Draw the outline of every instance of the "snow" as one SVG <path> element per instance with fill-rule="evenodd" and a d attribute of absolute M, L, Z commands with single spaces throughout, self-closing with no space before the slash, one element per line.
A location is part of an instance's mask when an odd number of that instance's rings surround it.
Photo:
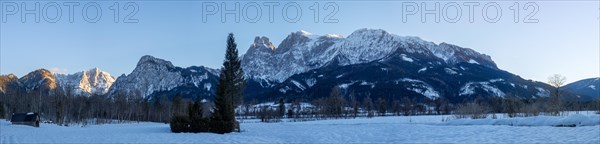
<path fill-rule="evenodd" d="M 595 85 L 591 85 L 588 87 L 594 90 L 596 90 L 596 89 Z"/>
<path fill-rule="evenodd" d="M 344 83 L 339 85 L 340 88 L 346 90 L 344 89 L 348 89 L 349 86 L 354 84 L 356 82 L 353 82 L 349 83 Z"/>
<path fill-rule="evenodd" d="M 310 79 L 306 79 L 305 81 L 308 86 L 311 87 L 315 85 L 317 81 L 315 78 L 308 78 Z"/>
<path fill-rule="evenodd" d="M 472 59 L 471 58 L 468 62 L 469 63 L 474 64 L 478 64 L 480 63 Z"/>
<path fill-rule="evenodd" d="M 288 89 L 289 90 L 291 89 L 287 86 L 283 87 L 285 88 L 280 88 L 279 91 L 283 93 L 287 93 Z"/>
<path fill-rule="evenodd" d="M 204 87 L 207 91 L 211 91 L 210 90 L 212 86 L 212 84 L 210 83 L 206 83 L 205 82 Z"/>
<path fill-rule="evenodd" d="M 425 67 L 423 68 L 418 70 L 418 74 L 419 73 L 423 72 L 427 70 L 427 67 Z"/>
<path fill-rule="evenodd" d="M 313 34 L 309 32 L 304 30 L 301 30 L 299 31 L 298 32 L 305 36 L 309 36 Z"/>
<path fill-rule="evenodd" d="M 370 82 L 369 82 L 364 81 L 359 84 L 365 86 L 368 85 L 372 87 L 370 88 L 374 88 L 375 86 L 375 84 Z"/>
<path fill-rule="evenodd" d="M 411 58 L 407 57 L 407 55 L 405 54 L 401 54 L 402 61 L 403 60 L 408 62 L 412 62 L 415 61 Z"/>
<path fill-rule="evenodd" d="M 457 72 L 449 68 L 445 68 L 445 72 L 448 74 L 454 75 L 455 74 L 459 74 Z"/>
<path fill-rule="evenodd" d="M 325 37 L 334 38 L 344 38 L 343 35 L 337 34 L 326 34 Z"/>
<path fill-rule="evenodd" d="M 264 102 L 258 104 L 252 105 L 249 107 L 248 107 L 250 111 L 257 110 L 262 108 L 265 107 L 269 109 L 275 110 L 279 108 L 279 103 L 277 102 Z M 315 108 L 315 106 L 309 103 L 303 102 L 301 102 L 299 106 L 300 106 L 300 109 L 305 110 L 311 109 Z M 245 108 L 245 106 L 241 105 L 235 109 L 236 113 L 243 114 L 244 114 Z M 284 103 L 286 109 L 292 109 L 297 107 L 292 103 Z M 243 122 L 254 121 L 258 122 L 261 120 L 254 120 L 250 119 L 252 120 L 243 120 Z M 287 119 L 282 121 L 286 121 L 287 123 Z"/>
<path fill-rule="evenodd" d="M 547 90 L 540 87 L 536 87 L 536 88 L 538 92 L 536 94 L 537 96 L 542 97 L 548 97 L 550 96 L 550 92 Z"/>
<path fill-rule="evenodd" d="M 459 96 L 476 94 L 475 93 L 475 88 L 479 88 L 482 89 L 487 92 L 494 94 L 494 96 L 501 97 L 503 98 L 506 94 L 502 91 L 499 89 L 495 87 L 490 85 L 490 82 L 470 82 L 461 87 L 459 94 Z"/>
<path fill-rule="evenodd" d="M 524 117 L 494 119 L 489 118 L 485 119 L 459 119 L 451 120 L 443 125 L 497 125 L 520 126 L 575 126 L 579 127 L 584 126 L 594 126 L 598 129 L 597 125 L 600 125 L 600 115 L 591 115 L 587 116 L 582 114 L 574 114 L 563 117 L 555 116 L 546 116 Z"/>
<path fill-rule="evenodd" d="M 600 143 L 598 120 L 598 116 L 590 116 L 574 115 L 567 117 L 549 117 L 545 116 L 509 119 L 493 119 L 473 120 L 469 119 L 441 121 L 453 117 L 446 115 L 441 116 L 394 116 L 384 117 L 330 120 L 299 122 L 267 123 L 259 123 L 254 120 L 247 120 L 241 123 L 242 132 L 221 135 L 208 133 L 171 133 L 168 124 L 143 122 L 139 123 L 95 125 L 83 127 L 64 127 L 48 124 L 42 124 L 40 128 L 18 125 L 12 125 L 4 120 L 0 120 L 0 143 L 103 143 Z M 575 127 L 536 126 L 544 124 L 552 124 L 556 122 L 567 124 L 582 122 L 582 124 Z M 533 125 L 535 126 L 511 126 L 502 124 L 492 125 L 496 123 L 507 123 L 514 122 L 513 124 Z"/>
<path fill-rule="evenodd" d="M 395 81 L 397 85 L 400 81 L 405 82 L 407 82 L 412 83 L 411 87 L 406 87 L 407 90 L 410 90 L 423 95 L 424 96 L 428 97 L 430 99 L 435 99 L 439 97 L 441 97 L 440 96 L 439 92 L 435 91 L 432 86 L 420 80 L 418 80 L 407 78 L 402 78 L 404 79 L 397 80 Z"/>
<path fill-rule="evenodd" d="M 302 90 L 303 90 L 307 89 L 300 83 L 294 80 L 291 80 L 291 81 L 294 85 Z"/>

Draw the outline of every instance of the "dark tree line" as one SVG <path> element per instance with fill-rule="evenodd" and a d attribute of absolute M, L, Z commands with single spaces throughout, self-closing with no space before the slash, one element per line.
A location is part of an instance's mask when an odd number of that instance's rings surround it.
<path fill-rule="evenodd" d="M 61 125 L 77 124 L 82 125 L 111 123 L 134 122 L 144 121 L 163 122 L 168 122 L 174 113 L 181 112 L 184 110 L 179 109 L 180 105 L 177 101 L 172 101 L 165 98 L 148 100 L 137 94 L 124 94 L 120 93 L 113 96 L 99 95 L 84 96 L 71 94 L 70 87 L 63 91 L 55 90 L 52 92 L 41 92 L 37 89 L 29 91 L 13 91 L 6 93 L 0 95 L 0 100 L 2 111 L 0 116 L 9 120 L 12 113 L 17 113 L 36 112 L 40 114 L 43 122 Z"/>

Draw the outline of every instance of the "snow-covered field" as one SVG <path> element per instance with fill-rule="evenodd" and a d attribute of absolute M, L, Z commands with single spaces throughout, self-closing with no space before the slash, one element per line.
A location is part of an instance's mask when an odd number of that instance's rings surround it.
<path fill-rule="evenodd" d="M 39 129 L 27 126 L 12 125 L 4 120 L 0 120 L 0 143 L 7 143 L 132 143 L 596 143 L 600 143 L 600 117 L 593 114 L 586 115 L 575 115 L 575 119 L 583 119 L 593 124 L 589 126 L 567 127 L 537 126 L 520 126 L 494 125 L 480 121 L 494 121 L 492 120 L 466 120 L 443 122 L 441 120 L 453 116 L 423 116 L 401 117 L 377 117 L 370 119 L 364 118 L 299 122 L 263 123 L 244 121 L 241 125 L 243 132 L 222 135 L 206 133 L 171 133 L 167 124 L 155 123 L 109 124 L 83 127 L 62 127 L 43 123 Z M 564 117 L 539 117 L 545 121 L 561 121 L 559 119 L 569 119 Z M 515 121 L 532 121 L 519 118 Z M 504 117 L 503 121 L 510 121 Z M 474 125 L 462 125 L 464 124 L 476 124 Z"/>

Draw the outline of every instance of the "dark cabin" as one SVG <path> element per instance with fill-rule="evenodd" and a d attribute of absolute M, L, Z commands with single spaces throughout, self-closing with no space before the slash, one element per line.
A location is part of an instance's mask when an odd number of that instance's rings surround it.
<path fill-rule="evenodd" d="M 11 123 L 14 125 L 27 125 L 35 127 L 39 127 L 39 125 L 40 119 L 38 113 L 35 113 L 31 112 L 29 113 L 13 113 L 12 117 L 11 118 Z"/>

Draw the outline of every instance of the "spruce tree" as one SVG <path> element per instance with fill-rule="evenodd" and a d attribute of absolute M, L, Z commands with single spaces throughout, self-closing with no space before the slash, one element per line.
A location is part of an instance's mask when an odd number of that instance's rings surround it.
<path fill-rule="evenodd" d="M 281 117 L 282 119 L 285 114 L 285 106 L 284 99 L 283 97 L 279 99 L 278 112 L 280 117 Z"/>
<path fill-rule="evenodd" d="M 244 74 L 241 67 L 241 62 L 238 56 L 237 45 L 234 38 L 232 33 L 229 33 L 227 41 L 227 48 L 225 57 L 219 78 L 219 82 L 218 82 L 215 100 L 215 105 L 211 120 L 212 125 L 211 131 L 220 134 L 232 132 L 236 127 L 237 123 L 235 120 L 235 106 L 241 103 L 241 98 L 242 92 L 245 86 Z"/>

